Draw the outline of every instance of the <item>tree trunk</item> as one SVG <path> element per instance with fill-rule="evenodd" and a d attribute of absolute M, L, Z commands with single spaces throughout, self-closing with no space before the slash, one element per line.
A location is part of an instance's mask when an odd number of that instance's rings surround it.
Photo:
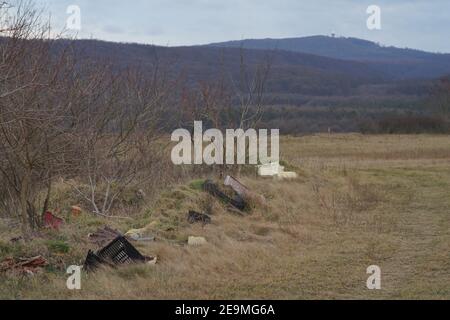
<path fill-rule="evenodd" d="M 30 232 L 30 227 L 28 219 L 28 196 L 30 184 L 30 173 L 26 172 L 24 177 L 23 177 L 21 186 L 20 195 L 20 203 L 21 223 L 21 227 L 23 236 L 25 240 L 29 240 L 31 235 Z"/>
<path fill-rule="evenodd" d="M 52 185 L 50 177 L 47 179 L 49 179 L 47 185 L 47 192 L 46 197 L 44 201 L 43 209 L 42 210 L 40 219 L 39 223 L 39 227 L 42 227 L 43 222 L 43 218 L 45 214 L 48 210 L 49 208 L 49 204 L 51 192 L 51 189 Z"/>

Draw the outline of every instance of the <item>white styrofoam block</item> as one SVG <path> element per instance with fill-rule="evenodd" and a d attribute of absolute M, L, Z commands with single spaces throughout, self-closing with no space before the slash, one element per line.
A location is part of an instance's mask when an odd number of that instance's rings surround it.
<path fill-rule="evenodd" d="M 204 245 L 208 242 L 207 241 L 204 237 L 198 237 L 190 236 L 188 239 L 188 245 L 191 246 L 199 246 Z"/>
<path fill-rule="evenodd" d="M 272 163 L 265 164 L 258 167 L 258 175 L 263 176 L 275 176 L 284 171 L 284 167 L 280 166 L 278 162 L 270 162 Z"/>
<path fill-rule="evenodd" d="M 282 172 L 277 175 L 277 178 L 282 179 L 296 179 L 298 176 L 299 175 L 295 172 Z"/>

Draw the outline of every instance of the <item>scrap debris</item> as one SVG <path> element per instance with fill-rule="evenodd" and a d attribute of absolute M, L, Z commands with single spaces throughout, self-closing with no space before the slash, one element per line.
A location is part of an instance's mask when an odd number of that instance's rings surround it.
<path fill-rule="evenodd" d="M 155 236 L 148 234 L 147 228 L 139 229 L 134 229 L 130 230 L 124 235 L 120 232 L 107 226 L 102 227 L 104 228 L 100 228 L 95 232 L 88 235 L 88 238 L 90 242 L 95 244 L 99 247 L 104 246 L 109 243 L 113 240 L 120 236 L 125 236 L 128 240 L 137 241 L 155 241 Z"/>
<path fill-rule="evenodd" d="M 88 238 L 90 242 L 95 244 L 99 247 L 105 246 L 105 245 L 109 243 L 116 238 L 123 235 L 118 231 L 113 229 L 107 226 L 102 227 L 104 228 L 100 228 L 95 232 L 93 233 L 88 235 Z"/>
<path fill-rule="evenodd" d="M 298 174 L 295 172 L 283 172 L 285 171 L 281 172 L 277 175 L 277 178 L 282 180 L 285 179 L 294 179 L 298 178 Z"/>
<path fill-rule="evenodd" d="M 258 175 L 261 176 L 272 177 L 277 175 L 281 172 L 284 171 L 284 167 L 279 164 L 279 162 L 272 162 L 258 166 Z"/>
<path fill-rule="evenodd" d="M 10 242 L 13 243 L 18 243 L 22 241 L 23 241 L 23 237 L 21 236 L 17 236 L 19 237 L 14 237 L 10 239 Z"/>
<path fill-rule="evenodd" d="M 198 223 L 202 223 L 204 227 L 204 225 L 209 224 L 211 223 L 211 219 L 208 215 L 201 213 L 200 213 L 193 211 L 189 211 L 187 221 L 191 224 Z"/>
<path fill-rule="evenodd" d="M 203 186 L 204 190 L 213 196 L 225 202 L 230 204 L 236 208 L 242 211 L 243 210 L 247 207 L 247 204 L 244 199 L 235 192 L 235 196 L 232 198 L 227 195 L 223 192 L 220 189 L 215 183 L 210 180 L 206 180 Z"/>
<path fill-rule="evenodd" d="M 135 241 L 155 241 L 155 237 L 154 235 L 149 233 L 149 229 L 151 228 L 153 224 L 141 229 L 132 229 L 128 231 L 125 235 L 128 239 Z"/>
<path fill-rule="evenodd" d="M 288 172 L 284 171 L 285 167 L 280 165 L 279 162 L 272 162 L 258 166 L 258 175 L 264 177 L 274 177 L 280 179 L 296 179 L 299 175 L 295 172 Z"/>
<path fill-rule="evenodd" d="M 207 244 L 207 240 L 203 237 L 198 237 L 190 236 L 188 239 L 188 245 L 191 246 L 201 246 Z"/>
<path fill-rule="evenodd" d="M 62 225 L 64 224 L 64 220 L 52 214 L 52 213 L 48 211 L 44 214 L 43 218 L 44 226 L 51 229 L 55 230 L 59 230 Z"/>
<path fill-rule="evenodd" d="M 231 176 L 227 176 L 224 182 L 224 185 L 227 186 L 231 187 L 242 199 L 247 199 L 258 198 L 261 202 L 265 203 L 266 200 L 264 196 L 255 193 L 248 188 L 235 178 Z"/>
<path fill-rule="evenodd" d="M 93 271 L 102 266 L 108 266 L 114 268 L 124 265 L 139 264 L 144 264 L 153 265 L 157 263 L 157 257 L 151 257 L 142 255 L 129 241 L 154 241 L 155 237 L 151 235 L 151 231 L 159 222 L 155 221 L 147 227 L 140 229 L 133 229 L 124 234 L 107 226 L 98 229 L 95 232 L 88 235 L 89 242 L 98 246 L 97 251 L 89 250 L 84 263 L 84 268 L 89 271 Z M 258 198 L 265 202 L 264 196 L 255 193 L 235 178 L 231 176 L 227 176 L 223 186 L 219 187 L 219 185 L 210 180 L 205 181 L 203 185 L 203 190 L 213 196 L 232 206 L 235 211 L 242 211 L 246 209 L 248 205 L 247 200 Z M 0 262 L 0 273 L 8 271 L 14 271 L 18 270 L 25 274 L 34 274 L 49 263 L 41 256 L 37 256 L 29 259 L 19 258 L 20 259 L 8 258 Z M 43 221 L 46 228 L 57 230 L 66 222 L 48 210 L 43 217 Z M 212 220 L 209 215 L 191 210 L 188 212 L 187 221 L 191 224 L 200 223 L 204 225 L 211 224 Z M 281 177 L 293 177 L 294 173 L 284 172 L 284 167 L 273 165 L 260 168 L 260 174 L 269 174 L 277 170 L 277 175 Z M 190 246 L 202 246 L 208 243 L 205 237 L 189 236 L 187 243 Z M 71 212 L 72 216 L 80 216 L 83 210 L 77 206 L 71 206 Z M 22 237 L 17 237 L 10 240 L 14 243 L 22 241 Z"/>
<path fill-rule="evenodd" d="M 128 241 L 124 236 L 118 236 L 118 237 L 108 244 L 108 245 L 96 252 L 89 251 L 84 264 L 85 269 L 89 271 L 93 271 L 102 265 L 113 267 L 138 263 L 155 264 L 157 258 L 144 256 L 132 245 Z"/>
<path fill-rule="evenodd" d="M 71 214 L 75 217 L 77 217 L 81 215 L 82 211 L 81 207 L 77 206 L 72 206 L 71 209 Z"/>
<path fill-rule="evenodd" d="M 21 258 L 17 259 L 11 258 L 7 258 L 0 263 L 0 272 L 13 271 L 18 271 L 24 274 L 32 275 L 39 271 L 39 270 L 47 265 L 47 261 L 41 256 L 38 256 L 30 258 Z"/>

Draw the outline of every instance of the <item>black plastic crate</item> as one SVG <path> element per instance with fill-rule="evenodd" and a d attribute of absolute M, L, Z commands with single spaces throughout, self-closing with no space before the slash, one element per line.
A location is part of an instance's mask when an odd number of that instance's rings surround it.
<path fill-rule="evenodd" d="M 138 262 L 146 262 L 146 259 L 135 247 L 131 245 L 125 237 L 119 236 L 104 248 L 97 252 L 97 256 L 104 260 L 109 261 L 117 265 L 124 264 L 130 264 Z"/>
<path fill-rule="evenodd" d="M 114 268 L 120 265 L 127 265 L 135 263 L 144 263 L 152 260 L 150 259 L 152 258 L 143 256 L 135 247 L 130 244 L 126 238 L 122 236 L 119 236 L 111 242 L 105 247 L 95 253 L 89 249 L 89 251 L 84 264 L 84 268 L 88 271 L 93 271 L 102 265 L 109 266 Z"/>
<path fill-rule="evenodd" d="M 92 271 L 96 269 L 102 265 L 108 265 L 108 263 L 104 260 L 98 256 L 91 250 L 89 250 L 89 251 L 84 264 L 84 269 L 88 271 Z"/>

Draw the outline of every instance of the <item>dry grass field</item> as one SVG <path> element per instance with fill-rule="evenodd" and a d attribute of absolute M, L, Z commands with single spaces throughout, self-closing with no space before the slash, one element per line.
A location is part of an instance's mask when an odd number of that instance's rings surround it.
<path fill-rule="evenodd" d="M 68 222 L 61 233 L 48 233 L 29 244 L 10 244 L 9 239 L 18 233 L 3 221 L 0 227 L 0 257 L 44 255 L 50 264 L 42 273 L 34 276 L 0 275 L 0 299 L 450 299 L 450 137 L 427 135 L 341 135 L 317 135 L 301 137 L 282 137 L 280 151 L 288 169 L 298 171 L 299 179 L 292 181 L 280 181 L 260 178 L 250 174 L 241 178 L 244 184 L 267 197 L 267 205 L 256 204 L 251 213 L 243 216 L 228 211 L 221 203 L 202 192 L 196 180 L 175 185 L 165 190 L 128 219 L 107 220 L 87 214 Z M 149 230 L 157 235 L 159 241 L 136 245 L 142 253 L 159 256 L 156 266 L 141 265 L 82 274 L 82 290 L 74 291 L 67 290 L 65 268 L 70 265 L 82 263 L 88 249 L 92 247 L 86 240 L 86 235 L 105 223 L 126 232 L 129 228 L 140 228 L 151 224 Z M 211 213 L 212 224 L 204 227 L 186 223 L 186 212 L 192 209 Z M 382 290 L 368 290 L 366 268 L 371 265 L 379 265 L 382 272 Z M 185 245 L 188 236 L 204 236 L 209 243 L 199 248 Z"/>

